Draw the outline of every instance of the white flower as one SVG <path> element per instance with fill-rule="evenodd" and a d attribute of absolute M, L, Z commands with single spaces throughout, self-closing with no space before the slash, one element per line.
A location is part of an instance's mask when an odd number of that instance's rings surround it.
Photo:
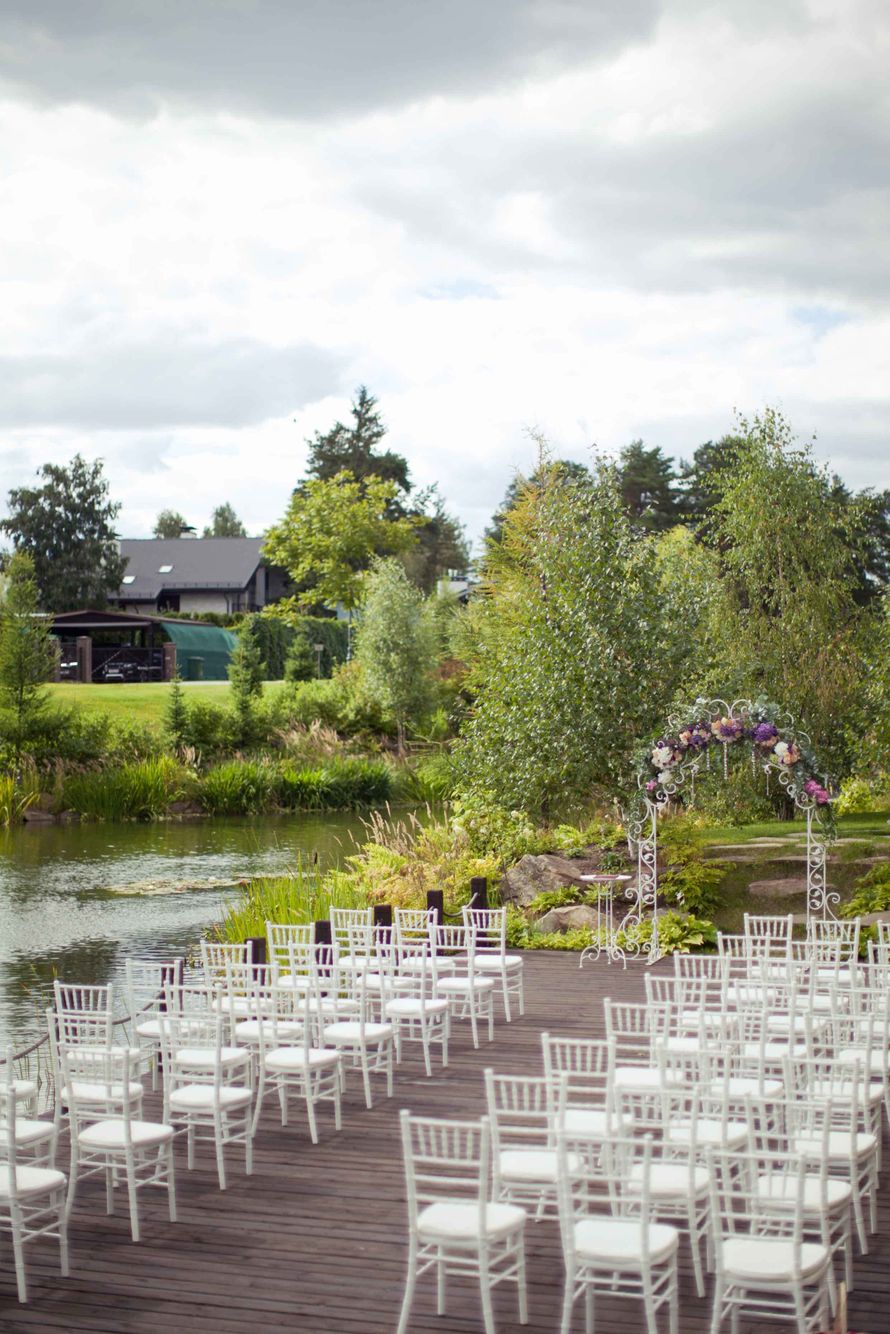
<path fill-rule="evenodd" d="M 773 753 L 780 761 L 789 752 L 789 744 L 783 741 L 777 741 L 773 749 Z"/>
<path fill-rule="evenodd" d="M 668 746 L 663 745 L 654 747 L 651 754 L 652 761 L 655 766 L 660 768 L 664 768 L 670 765 L 673 757 L 673 750 Z"/>
<path fill-rule="evenodd" d="M 671 781 L 673 777 L 672 771 L 668 769 L 665 769 L 658 773 L 657 778 L 659 783 L 665 784 Z"/>

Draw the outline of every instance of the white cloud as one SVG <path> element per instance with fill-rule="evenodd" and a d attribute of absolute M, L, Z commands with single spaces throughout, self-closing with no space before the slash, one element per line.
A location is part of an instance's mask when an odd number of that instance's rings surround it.
<path fill-rule="evenodd" d="M 4 319 L 0 334 L 0 431 L 5 486 L 17 485 L 40 462 L 82 452 L 105 458 L 126 533 L 147 533 L 158 509 L 173 503 L 199 525 L 227 498 L 255 531 L 278 517 L 305 461 L 304 437 L 347 413 L 350 390 L 362 381 L 380 398 L 391 447 L 407 454 L 417 483 L 436 481 L 475 534 L 482 530 L 516 468 L 534 464 L 527 426 L 542 428 L 558 451 L 582 459 L 593 442 L 612 453 L 637 435 L 681 456 L 732 426 L 732 411 L 777 402 L 853 486 L 890 486 L 887 376 L 890 196 L 885 173 L 890 102 L 884 85 L 890 27 L 878 3 L 711 4 L 674 0 L 660 9 L 530 3 L 470 53 L 462 38 L 425 64 L 415 49 L 423 26 L 390 42 L 411 70 L 387 83 L 387 65 L 351 89 L 352 55 L 325 69 L 327 100 L 307 110 L 308 94 L 242 67 L 227 89 L 213 71 L 187 87 L 182 68 L 190 39 L 173 5 L 148 46 L 135 41 L 132 22 L 100 33 L 65 33 L 48 5 L 33 6 L 3 116 L 5 173 L 0 186 Z M 139 111 L 123 89 L 135 61 L 141 70 Z M 37 60 L 38 18 L 52 58 Z"/>

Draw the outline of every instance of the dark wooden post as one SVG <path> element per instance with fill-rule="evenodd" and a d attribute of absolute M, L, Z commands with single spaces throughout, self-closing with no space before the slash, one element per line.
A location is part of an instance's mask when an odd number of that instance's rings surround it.
<path fill-rule="evenodd" d="M 471 877 L 470 888 L 471 894 L 469 907 L 473 909 L 488 909 L 488 884 L 487 877 Z"/>
<path fill-rule="evenodd" d="M 162 672 L 164 682 L 172 680 L 176 672 L 177 661 L 175 644 L 171 642 L 165 642 L 162 646 L 163 661 Z"/>
<path fill-rule="evenodd" d="M 265 936 L 253 936 L 246 939 L 245 943 L 247 950 L 247 961 L 251 966 L 254 977 L 258 976 L 259 969 L 267 963 L 267 944 Z"/>
<path fill-rule="evenodd" d="M 393 909 L 391 905 L 387 904 L 375 904 L 373 908 L 373 922 L 374 926 L 384 926 L 391 927 L 393 924 Z"/>
<path fill-rule="evenodd" d="M 92 682 L 92 641 L 90 636 L 78 636 L 76 640 L 77 681 L 88 683 Z"/>
<path fill-rule="evenodd" d="M 427 908 L 435 911 L 437 924 L 444 924 L 444 891 L 440 890 L 428 890 L 427 895 Z"/>

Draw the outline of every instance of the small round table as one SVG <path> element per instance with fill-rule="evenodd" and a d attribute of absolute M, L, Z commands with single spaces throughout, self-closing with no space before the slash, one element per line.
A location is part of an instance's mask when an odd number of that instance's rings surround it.
<path fill-rule="evenodd" d="M 619 959 L 625 968 L 627 961 L 624 950 L 617 945 L 617 935 L 614 924 L 614 904 L 612 892 L 605 896 L 601 892 L 597 897 L 596 942 L 583 949 L 579 962 L 579 968 L 584 966 L 584 961 L 598 959 L 603 952 L 610 963 Z M 633 875 L 598 872 L 577 877 L 584 882 L 614 888 L 633 879 Z M 605 928 L 605 941 L 602 937 Z"/>

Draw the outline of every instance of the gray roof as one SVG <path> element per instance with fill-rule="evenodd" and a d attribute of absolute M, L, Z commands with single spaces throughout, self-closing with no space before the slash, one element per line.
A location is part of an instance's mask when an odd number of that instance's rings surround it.
<path fill-rule="evenodd" d="M 234 538 L 122 539 L 119 543 L 121 554 L 127 562 L 124 577 L 135 576 L 132 582 L 121 583 L 116 598 L 126 601 L 155 601 L 162 592 L 198 590 L 244 591 L 261 562 L 262 538 Z M 161 571 L 162 566 L 173 567 L 168 571 Z"/>

